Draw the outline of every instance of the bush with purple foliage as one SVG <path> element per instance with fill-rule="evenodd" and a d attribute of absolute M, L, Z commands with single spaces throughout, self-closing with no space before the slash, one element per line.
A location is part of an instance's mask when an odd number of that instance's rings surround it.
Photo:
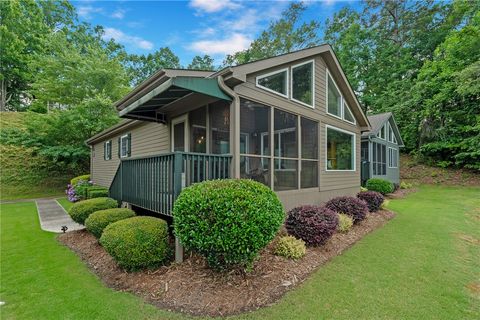
<path fill-rule="evenodd" d="M 367 203 L 370 212 L 374 212 L 378 211 L 382 204 L 384 200 L 384 196 L 381 193 L 373 191 L 367 191 L 365 192 L 361 192 L 357 194 L 357 197 Z"/>
<path fill-rule="evenodd" d="M 307 245 L 314 246 L 324 244 L 333 234 L 335 232 L 338 225 L 338 216 L 336 212 L 324 207 L 308 205 L 304 205 L 295 208 L 289 211 L 285 224 L 287 230 L 289 234 L 304 241 Z"/>
<path fill-rule="evenodd" d="M 357 223 L 365 218 L 369 210 L 367 204 L 362 200 L 357 198 L 345 196 L 342 196 L 331 199 L 324 205 L 328 208 L 338 213 L 346 214 L 352 217 L 354 223 Z"/>

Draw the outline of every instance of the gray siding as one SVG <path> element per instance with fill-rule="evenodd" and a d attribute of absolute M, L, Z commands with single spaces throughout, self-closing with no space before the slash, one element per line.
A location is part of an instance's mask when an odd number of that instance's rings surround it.
<path fill-rule="evenodd" d="M 131 133 L 131 157 L 152 155 L 169 152 L 170 150 L 170 136 L 168 126 L 161 124 L 149 122 L 140 123 L 134 127 L 126 128 L 113 135 L 106 137 L 101 141 L 94 144 L 92 152 L 91 163 L 91 178 L 94 183 L 102 186 L 109 187 L 118 167 L 120 160 L 118 156 L 118 138 L 127 133 Z M 104 160 L 104 142 L 112 139 L 112 160 Z"/>

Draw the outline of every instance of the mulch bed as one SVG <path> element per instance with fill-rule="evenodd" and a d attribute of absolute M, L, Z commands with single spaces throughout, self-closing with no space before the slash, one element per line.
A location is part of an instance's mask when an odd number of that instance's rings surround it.
<path fill-rule="evenodd" d="M 418 191 L 418 189 L 416 188 L 411 188 L 409 189 L 397 189 L 394 193 L 388 194 L 386 196 L 387 199 L 400 199 L 405 198 L 408 194 L 413 193 Z"/>
<path fill-rule="evenodd" d="M 78 254 L 88 265 L 91 270 L 108 286 L 118 290 L 131 292 L 142 297 L 149 302 L 164 309 L 178 311 L 194 315 L 225 316 L 253 310 L 273 304 L 287 292 L 301 283 L 320 266 L 343 252 L 367 234 L 384 225 L 395 216 L 393 212 L 382 210 L 375 213 L 368 214 L 367 219 L 356 225 L 346 234 L 335 234 L 324 246 L 307 249 L 306 255 L 297 262 L 273 255 L 274 242 L 262 251 L 251 272 L 245 274 L 238 272 L 218 273 L 209 269 L 202 258 L 193 254 L 186 255 L 184 263 L 166 266 L 153 270 L 130 273 L 123 271 L 97 242 L 96 238 L 85 230 L 66 233 L 58 236 L 58 240 Z"/>

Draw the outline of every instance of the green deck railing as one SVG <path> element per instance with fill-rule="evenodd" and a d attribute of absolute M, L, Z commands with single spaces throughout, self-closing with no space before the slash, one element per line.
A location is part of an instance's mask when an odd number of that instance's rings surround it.
<path fill-rule="evenodd" d="M 215 179 L 225 179 L 230 177 L 230 169 L 231 155 L 224 155 L 178 152 L 153 156 L 122 159 L 109 189 L 109 196 L 120 202 L 125 202 L 155 212 L 170 216 L 174 202 L 183 188 L 197 182 Z"/>

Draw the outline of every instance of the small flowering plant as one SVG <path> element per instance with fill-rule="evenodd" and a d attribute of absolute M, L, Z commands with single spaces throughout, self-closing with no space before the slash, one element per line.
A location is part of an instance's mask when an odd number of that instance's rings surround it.
<path fill-rule="evenodd" d="M 70 202 L 76 202 L 85 198 L 86 190 L 93 185 L 93 182 L 89 180 L 88 181 L 84 180 L 79 180 L 76 185 L 68 184 L 67 187 L 66 191 L 67 197 Z"/>

